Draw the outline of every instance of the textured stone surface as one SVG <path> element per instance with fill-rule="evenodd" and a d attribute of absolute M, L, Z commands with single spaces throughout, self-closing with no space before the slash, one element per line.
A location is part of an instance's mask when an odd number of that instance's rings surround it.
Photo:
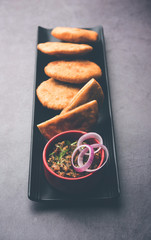
<path fill-rule="evenodd" d="M 0 5 L 0 106 L 0 121 L 1 125 L 0 132 L 0 157 L 1 161 L 0 174 L 0 239 L 9 240 L 32 239 L 76 239 L 135 240 L 149 240 L 151 235 L 151 195 L 150 191 L 151 179 L 151 94 L 151 69 L 150 65 L 151 47 L 151 2 L 135 0 L 130 1 L 110 0 L 79 0 L 73 1 L 69 0 L 17 1 L 1 0 Z M 33 88 L 37 32 L 38 25 L 48 28 L 52 28 L 57 26 L 88 27 L 103 25 L 105 34 L 111 96 L 116 138 L 121 189 L 121 196 L 119 200 L 111 203 L 104 202 L 93 205 L 62 206 L 44 205 L 31 202 L 27 197 L 27 188 L 29 161 L 32 114 Z"/>

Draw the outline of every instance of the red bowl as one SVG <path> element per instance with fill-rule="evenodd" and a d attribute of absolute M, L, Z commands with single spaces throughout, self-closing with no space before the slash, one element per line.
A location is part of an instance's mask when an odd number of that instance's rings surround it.
<path fill-rule="evenodd" d="M 86 192 L 93 188 L 96 185 L 100 178 L 100 173 L 101 169 L 97 171 L 81 177 L 73 178 L 63 177 L 57 174 L 48 166 L 47 161 L 49 153 L 51 152 L 55 144 L 60 141 L 66 140 L 73 141 L 73 142 L 80 138 L 80 137 L 86 133 L 86 132 L 75 130 L 69 130 L 71 131 L 66 131 L 59 134 L 58 134 L 49 140 L 45 146 L 43 152 L 43 159 L 44 173 L 46 178 L 50 185 L 59 190 L 66 193 L 77 193 Z M 101 159 L 100 163 L 98 167 L 101 166 L 104 160 L 104 150 L 100 150 L 101 152 Z M 93 143 L 98 143 L 98 141 L 93 139 Z"/>

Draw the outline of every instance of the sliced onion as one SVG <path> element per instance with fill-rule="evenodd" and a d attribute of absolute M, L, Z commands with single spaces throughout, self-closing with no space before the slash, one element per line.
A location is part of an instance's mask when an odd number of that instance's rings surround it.
<path fill-rule="evenodd" d="M 98 148 L 98 147 L 102 149 L 104 149 L 104 150 L 106 153 L 106 158 L 102 165 L 98 168 L 94 169 L 88 169 L 88 168 L 84 171 L 89 172 L 93 172 L 97 171 L 103 167 L 106 163 L 109 157 L 109 153 L 107 147 L 102 144 L 93 144 L 88 146 L 91 146 L 93 148 Z M 80 154 L 79 153 L 78 161 L 78 165 L 81 169 L 85 164 L 83 166 L 83 157 L 85 153 L 85 151 L 88 149 L 84 150 L 86 149 L 82 150 Z M 80 145 L 79 147 L 81 147 Z"/>
<path fill-rule="evenodd" d="M 77 172 L 83 172 L 87 170 L 91 165 L 93 161 L 94 157 L 94 151 L 92 146 L 90 145 L 81 145 L 77 147 L 73 152 L 71 160 L 73 167 Z M 89 150 L 89 157 L 86 163 L 79 167 L 76 167 L 74 164 L 74 159 L 76 152 L 82 147 L 86 147 L 82 150 L 81 155 L 82 156 L 78 156 L 78 161 L 82 162 L 83 158 L 83 157 L 88 150 Z"/>
<path fill-rule="evenodd" d="M 102 143 L 103 145 L 103 140 L 101 136 L 98 134 L 94 132 L 91 132 L 87 133 L 81 136 L 78 141 L 77 146 L 79 147 L 83 142 L 83 141 L 93 138 L 93 139 L 97 139 L 101 145 Z M 98 149 L 94 151 L 94 154 L 98 152 L 101 148 L 100 146 Z M 83 150 L 79 149 L 80 152 Z M 87 152 L 86 155 L 88 155 Z"/>

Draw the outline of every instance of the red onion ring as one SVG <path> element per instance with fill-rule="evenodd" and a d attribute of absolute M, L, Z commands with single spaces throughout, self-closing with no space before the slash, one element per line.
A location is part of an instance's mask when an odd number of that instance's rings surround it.
<path fill-rule="evenodd" d="M 77 147 L 73 152 L 71 160 L 73 168 L 78 172 L 83 172 L 87 170 L 91 165 L 93 161 L 94 157 L 94 151 L 91 145 L 81 145 Z M 86 147 L 86 148 L 82 150 L 80 159 L 79 160 L 79 155 L 78 157 L 78 161 L 80 160 L 80 163 L 81 161 L 82 160 L 85 153 L 86 152 L 89 150 L 89 157 L 86 163 L 79 167 L 76 167 L 74 164 L 74 158 L 77 151 L 78 150 L 82 147 Z"/>
<path fill-rule="evenodd" d="M 98 134 L 94 132 L 91 132 L 87 133 L 81 136 L 78 141 L 77 146 L 79 147 L 83 142 L 84 141 L 91 138 L 97 139 L 101 145 L 103 144 L 103 140 L 101 136 Z M 98 149 L 94 151 L 94 154 L 98 152 L 101 148 L 100 146 Z M 79 149 L 80 152 L 83 150 Z M 86 155 L 88 155 L 87 152 Z"/>
<path fill-rule="evenodd" d="M 102 165 L 98 168 L 94 169 L 87 169 L 84 171 L 89 172 L 94 172 L 100 170 L 106 163 L 109 157 L 109 153 L 107 147 L 102 144 L 93 144 L 89 146 L 93 147 L 91 148 L 96 148 L 98 147 L 102 149 L 104 149 L 104 150 L 106 153 L 106 158 Z M 79 155 L 78 160 L 78 164 L 80 167 L 81 169 L 84 165 L 83 164 L 83 157 L 85 153 L 84 149 Z"/>

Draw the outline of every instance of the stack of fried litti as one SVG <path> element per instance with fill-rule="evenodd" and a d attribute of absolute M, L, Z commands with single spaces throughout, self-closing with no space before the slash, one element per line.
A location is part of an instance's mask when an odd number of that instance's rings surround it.
<path fill-rule="evenodd" d="M 64 59 L 53 61 L 47 64 L 44 69 L 45 74 L 49 77 L 49 79 L 41 83 L 36 90 L 37 97 L 43 106 L 49 109 L 62 110 L 60 114 L 37 125 L 41 133 L 45 138 L 49 139 L 60 132 L 68 130 L 76 130 L 90 131 L 96 123 L 98 118 L 98 109 L 102 106 L 104 97 L 103 91 L 97 80 L 99 80 L 102 74 L 101 68 L 97 64 L 86 59 L 78 59 L 77 57 L 91 52 L 94 48 L 86 43 L 97 41 L 98 35 L 95 31 L 73 28 L 69 28 L 57 27 L 52 30 L 51 33 L 54 37 L 67 42 L 51 42 L 41 43 L 37 45 L 38 50 L 46 54 L 65 57 Z M 66 59 L 66 56 L 72 56 L 76 56 L 76 59 L 72 60 Z"/>

